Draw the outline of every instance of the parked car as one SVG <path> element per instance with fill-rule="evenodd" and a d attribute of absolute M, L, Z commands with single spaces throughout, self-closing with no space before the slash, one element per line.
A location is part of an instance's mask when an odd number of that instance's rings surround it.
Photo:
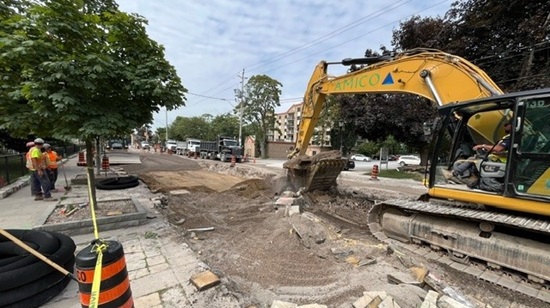
<path fill-rule="evenodd" d="M 368 162 L 372 161 L 373 160 L 369 157 L 362 154 L 355 154 L 351 156 L 351 160 L 367 161 Z"/>
<path fill-rule="evenodd" d="M 398 160 L 398 164 L 401 166 L 412 165 L 420 165 L 421 160 L 418 156 L 410 155 L 402 155 L 404 156 L 400 156 Z"/>
<path fill-rule="evenodd" d="M 146 141 L 142 141 L 141 144 L 141 148 L 145 150 L 151 149 L 150 148 L 150 144 Z"/>
<path fill-rule="evenodd" d="M 123 145 L 121 143 L 115 142 L 111 144 L 111 149 L 123 149 Z"/>
<path fill-rule="evenodd" d="M 351 169 L 354 169 L 355 167 L 355 162 L 353 160 L 346 158 L 342 158 L 346 160 L 346 164 L 344 166 L 344 170 L 347 171 Z"/>

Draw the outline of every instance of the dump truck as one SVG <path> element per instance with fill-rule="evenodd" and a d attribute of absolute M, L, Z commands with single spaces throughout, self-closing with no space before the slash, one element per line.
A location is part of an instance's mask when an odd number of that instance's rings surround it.
<path fill-rule="evenodd" d="M 200 144 L 201 140 L 192 138 L 187 138 L 186 141 L 178 143 L 177 151 L 179 151 L 178 154 L 183 155 L 188 155 L 188 153 L 198 153 L 200 148 Z"/>
<path fill-rule="evenodd" d="M 227 161 L 231 161 L 232 157 L 234 157 L 237 163 L 242 161 L 243 149 L 238 145 L 238 141 L 232 137 L 222 136 L 218 136 L 216 141 L 200 141 L 199 152 L 200 152 L 199 157 L 205 159 L 218 159 L 223 162 Z"/>

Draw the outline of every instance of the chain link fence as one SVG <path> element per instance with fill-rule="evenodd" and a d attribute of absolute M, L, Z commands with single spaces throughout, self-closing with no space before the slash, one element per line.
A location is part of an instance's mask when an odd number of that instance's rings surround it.
<path fill-rule="evenodd" d="M 14 182 L 19 178 L 28 174 L 28 170 L 26 167 L 26 153 L 18 153 L 20 154 L 0 155 L 0 188 Z M 84 146 L 76 145 L 70 145 L 72 146 L 58 147 L 52 147 L 58 154 L 64 158 L 68 157 L 79 152 Z"/>

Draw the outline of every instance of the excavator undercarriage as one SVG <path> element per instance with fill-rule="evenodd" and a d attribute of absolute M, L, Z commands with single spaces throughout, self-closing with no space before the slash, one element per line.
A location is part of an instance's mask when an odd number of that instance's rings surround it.
<path fill-rule="evenodd" d="M 481 279 L 550 303 L 550 254 L 548 250 L 550 231 L 550 224 L 548 220 L 534 218 L 476 208 L 458 207 L 453 202 L 390 200 L 373 206 L 368 215 L 368 226 L 372 234 L 379 240 L 387 244 L 398 243 L 405 248 L 428 259 L 447 264 L 455 269 L 475 276 Z"/>

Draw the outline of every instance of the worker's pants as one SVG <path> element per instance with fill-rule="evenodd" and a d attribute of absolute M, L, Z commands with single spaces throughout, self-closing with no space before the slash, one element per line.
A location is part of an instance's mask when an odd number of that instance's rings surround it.
<path fill-rule="evenodd" d="M 53 169 L 48 169 L 48 176 L 50 183 L 50 189 L 53 190 L 55 189 L 55 184 L 57 180 L 58 176 L 58 172 L 57 168 Z"/>
<path fill-rule="evenodd" d="M 31 183 L 35 183 L 36 187 L 37 195 L 40 195 L 40 186 L 42 189 L 43 195 L 46 199 L 47 198 L 51 197 L 51 194 L 50 183 L 47 170 L 43 170 L 42 175 L 40 176 L 37 171 L 32 171 L 31 174 Z M 32 185 L 31 187 L 31 191 L 33 189 Z"/>

